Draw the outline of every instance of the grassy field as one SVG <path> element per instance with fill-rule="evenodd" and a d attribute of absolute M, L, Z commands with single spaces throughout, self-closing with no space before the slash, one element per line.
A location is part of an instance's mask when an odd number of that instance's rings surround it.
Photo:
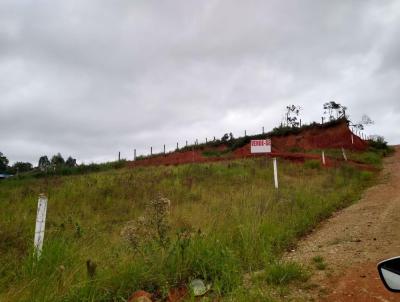
<path fill-rule="evenodd" d="M 294 246 L 296 240 L 337 209 L 347 206 L 358 199 L 363 189 L 373 182 L 374 174 L 345 166 L 338 168 L 324 169 L 316 165 L 304 165 L 278 160 L 280 189 L 274 190 L 271 160 L 256 159 L 206 164 L 193 164 L 174 167 L 154 167 L 112 170 L 93 174 L 34 179 L 8 180 L 0 183 L 0 301 L 125 301 L 134 290 L 143 289 L 165 298 L 170 288 L 185 284 L 194 278 L 202 278 L 211 284 L 211 295 L 220 296 L 233 301 L 267 299 L 261 292 L 251 294 L 246 292 L 243 283 L 243 276 L 247 273 L 264 269 L 263 281 L 276 287 L 285 282 L 305 280 L 307 273 L 295 263 L 282 263 L 278 260 L 283 251 Z M 38 193 L 45 193 L 49 199 L 43 255 L 38 261 L 33 255 L 32 250 Z M 87 267 L 87 260 L 94 264 Z"/>

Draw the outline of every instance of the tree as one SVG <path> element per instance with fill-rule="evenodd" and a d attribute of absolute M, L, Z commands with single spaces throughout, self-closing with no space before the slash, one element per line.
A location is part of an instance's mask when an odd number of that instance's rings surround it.
<path fill-rule="evenodd" d="M 230 134 L 226 133 L 222 136 L 221 141 L 223 142 L 227 142 L 229 139 L 229 135 Z"/>
<path fill-rule="evenodd" d="M 288 127 L 296 127 L 300 125 L 300 122 L 298 118 L 302 107 L 291 104 L 293 105 L 290 105 L 286 106 L 285 119 L 286 120 L 285 122 Z"/>
<path fill-rule="evenodd" d="M 328 116 L 329 120 L 332 121 L 336 119 L 345 118 L 347 118 L 346 113 L 347 107 L 344 106 L 339 103 L 333 102 L 335 101 L 331 101 L 323 104 L 324 114 Z"/>
<path fill-rule="evenodd" d="M 5 157 L 1 151 L 0 154 L 0 172 L 4 172 L 6 171 L 8 167 L 9 161 L 6 156 Z"/>
<path fill-rule="evenodd" d="M 39 157 L 38 168 L 42 171 L 47 171 L 49 168 L 51 164 L 47 156 L 46 155 Z"/>
<path fill-rule="evenodd" d="M 374 123 L 374 122 L 368 115 L 364 114 L 363 113 L 361 123 L 365 125 L 375 124 Z"/>
<path fill-rule="evenodd" d="M 349 121 L 349 125 L 356 128 L 360 130 L 364 130 L 366 125 L 367 126 L 374 124 L 374 122 L 368 115 L 364 114 L 363 113 L 361 121 L 357 123 L 353 123 L 352 121 Z"/>
<path fill-rule="evenodd" d="M 27 172 L 31 170 L 33 168 L 31 163 L 27 162 L 17 162 L 13 164 L 12 169 L 13 173 L 20 172 Z"/>
<path fill-rule="evenodd" d="M 71 167 L 71 168 L 76 166 L 77 165 L 76 160 L 77 159 L 75 159 L 70 156 L 69 156 L 66 161 L 66 163 L 65 161 L 66 166 Z"/>
<path fill-rule="evenodd" d="M 58 153 L 52 157 L 51 161 L 51 165 L 54 167 L 59 167 L 65 164 L 65 160 L 64 159 L 60 153 Z"/>

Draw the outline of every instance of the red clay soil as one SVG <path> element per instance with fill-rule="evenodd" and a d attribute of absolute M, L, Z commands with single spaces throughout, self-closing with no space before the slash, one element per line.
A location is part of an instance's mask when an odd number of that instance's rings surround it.
<path fill-rule="evenodd" d="M 322 159 L 319 155 L 303 153 L 294 153 L 289 151 L 297 149 L 307 151 L 317 149 L 325 149 L 344 148 L 349 150 L 360 151 L 365 150 L 368 146 L 366 142 L 356 135 L 351 132 L 346 122 L 329 127 L 316 126 L 306 129 L 297 134 L 293 134 L 282 136 L 275 136 L 271 137 L 272 145 L 272 152 L 268 154 L 268 157 L 278 157 L 297 162 L 303 162 L 309 159 Z M 202 149 L 196 149 L 189 151 L 178 151 L 166 154 L 162 154 L 130 162 L 128 162 L 128 167 L 160 165 L 175 165 L 189 163 L 196 163 L 220 161 L 251 157 L 260 157 L 266 155 L 259 155 L 251 154 L 250 149 L 250 143 L 225 156 L 215 157 L 204 156 L 203 152 L 209 150 L 221 151 L 227 149 L 227 146 L 221 145 L 215 148 L 209 147 Z M 332 166 L 337 164 L 337 160 L 326 158 L 327 166 Z M 371 167 L 354 162 L 352 164 L 365 169 L 369 169 Z M 350 136 L 353 136 L 353 144 Z"/>

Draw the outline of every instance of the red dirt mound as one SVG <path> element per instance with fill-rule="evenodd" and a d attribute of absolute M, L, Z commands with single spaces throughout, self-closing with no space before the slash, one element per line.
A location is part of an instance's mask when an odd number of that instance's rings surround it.
<path fill-rule="evenodd" d="M 303 162 L 307 159 L 319 159 L 320 157 L 316 155 L 301 153 L 293 153 L 293 151 L 306 151 L 316 149 L 325 149 L 342 148 L 360 151 L 365 150 L 368 146 L 367 142 L 351 132 L 346 121 L 328 127 L 324 125 L 317 125 L 305 129 L 297 134 L 293 134 L 271 137 L 272 145 L 272 153 L 268 154 L 269 157 L 280 157 L 294 161 Z M 220 151 L 228 149 L 228 146 L 222 145 L 215 147 L 208 146 L 201 149 L 195 149 L 188 151 L 178 151 L 166 154 L 156 155 L 127 163 L 131 167 L 137 166 L 160 165 L 174 165 L 188 163 L 196 163 L 237 159 L 237 158 L 256 157 L 250 151 L 250 145 L 249 143 L 235 150 L 231 153 L 220 157 L 204 156 L 203 151 Z M 327 164 L 332 165 L 331 160 L 327 159 Z M 260 157 L 266 155 L 256 155 Z"/>

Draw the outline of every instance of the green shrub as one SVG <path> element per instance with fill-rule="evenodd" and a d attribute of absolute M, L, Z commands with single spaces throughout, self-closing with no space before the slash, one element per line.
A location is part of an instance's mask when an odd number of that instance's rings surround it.
<path fill-rule="evenodd" d="M 388 149 L 388 145 L 384 138 L 385 137 L 379 136 L 376 136 L 371 139 L 372 140 L 367 141 L 369 142 L 369 146 L 374 149 L 381 150 L 386 150 Z"/>

